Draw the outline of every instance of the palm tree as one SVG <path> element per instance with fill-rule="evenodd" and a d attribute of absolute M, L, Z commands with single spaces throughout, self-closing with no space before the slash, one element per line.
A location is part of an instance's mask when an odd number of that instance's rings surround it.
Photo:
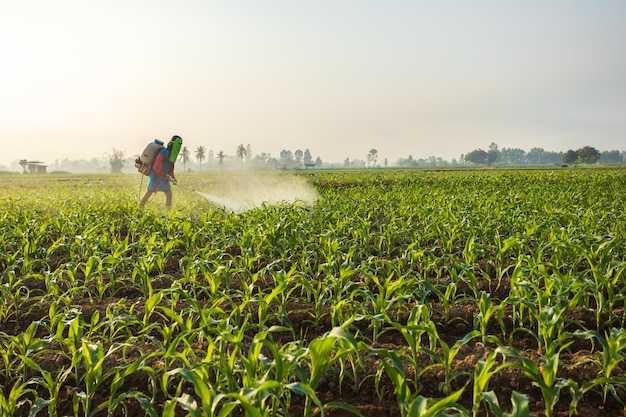
<path fill-rule="evenodd" d="M 223 151 L 220 151 L 217 155 L 217 159 L 220 165 L 220 171 L 222 170 L 224 158 L 225 158 L 225 153 L 224 155 Z"/>
<path fill-rule="evenodd" d="M 181 152 L 181 156 L 183 164 L 183 168 L 185 172 L 186 170 L 186 163 L 189 162 L 190 158 L 190 153 L 187 147 L 186 146 L 182 148 Z"/>
<path fill-rule="evenodd" d="M 198 161 L 199 161 L 200 167 L 200 172 L 201 170 L 201 166 L 202 162 L 206 157 L 206 150 L 204 146 L 200 146 L 196 149 L 195 156 Z"/>
<path fill-rule="evenodd" d="M 241 170 L 243 167 L 243 158 L 247 156 L 248 153 L 246 148 L 245 148 L 243 144 L 242 144 L 240 145 L 239 145 L 236 151 L 236 155 L 240 160 Z"/>

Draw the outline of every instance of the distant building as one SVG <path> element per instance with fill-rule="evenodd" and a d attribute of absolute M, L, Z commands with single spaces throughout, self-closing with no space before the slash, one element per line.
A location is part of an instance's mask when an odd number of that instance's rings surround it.
<path fill-rule="evenodd" d="M 45 163 L 38 161 L 34 161 L 22 160 L 18 163 L 24 168 L 24 174 L 45 174 L 48 166 L 43 164 Z"/>

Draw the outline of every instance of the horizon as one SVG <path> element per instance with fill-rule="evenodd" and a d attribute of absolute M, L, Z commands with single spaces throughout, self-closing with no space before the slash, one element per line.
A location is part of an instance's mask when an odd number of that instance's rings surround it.
<path fill-rule="evenodd" d="M 72 167 L 77 171 L 66 171 L 71 173 L 104 172 L 110 169 L 109 156 L 95 157 L 58 160 L 51 162 L 21 159 L 31 164 L 44 166 L 48 168 L 63 168 Z M 459 158 L 445 159 L 437 156 L 423 157 L 416 157 L 410 155 L 414 162 L 421 163 L 424 167 L 433 166 L 460 166 L 467 165 L 476 166 L 489 165 L 502 166 L 533 165 L 552 165 L 556 163 L 560 164 L 562 160 L 542 163 L 532 162 L 508 163 L 500 159 L 494 163 L 484 164 L 476 164 Z M 579 151 L 581 148 L 556 151 L 551 151 L 538 147 L 527 149 L 517 147 L 507 148 L 498 148 L 501 157 L 503 150 L 522 150 L 525 156 L 529 155 L 533 150 L 538 149 L 545 153 L 545 159 L 552 161 L 557 156 L 561 157 L 570 150 Z M 363 166 L 369 167 L 367 158 L 356 158 L 350 160 L 350 166 L 344 166 L 345 161 L 328 161 L 322 160 L 323 168 L 359 168 Z M 259 163 L 253 160 L 259 154 L 253 154 L 249 159 L 245 157 L 243 164 L 249 169 L 266 169 L 276 162 L 282 162 L 280 156 L 271 156 L 271 160 Z M 408 158 L 402 158 L 392 161 L 377 158 L 376 164 L 372 168 L 382 168 L 387 166 L 391 168 L 401 168 L 410 166 L 398 164 L 408 162 Z M 185 165 L 179 156 L 176 162 L 178 172 L 181 172 L 181 166 L 187 168 L 200 167 L 200 163 L 194 155 L 194 150 L 190 150 L 190 159 Z M 123 173 L 133 173 L 136 169 L 132 162 L 141 152 L 131 155 L 124 155 L 125 166 L 121 169 Z M 241 162 L 235 154 L 225 154 L 225 167 L 236 166 L 239 171 Z M 207 171 L 214 170 L 218 163 L 214 155 L 213 160 L 208 160 L 208 150 L 205 151 L 205 159 L 201 162 L 201 167 L 206 167 Z M 11 172 L 23 171 L 23 167 L 19 165 L 19 161 L 15 160 L 9 165 L 0 165 L 0 173 L 4 168 Z M 617 149 L 603 150 L 590 146 L 601 154 L 605 152 L 617 152 L 621 155 L 622 161 L 617 163 L 626 163 L 626 151 Z M 482 150 L 486 152 L 490 149 L 475 148 L 466 152 L 459 156 L 463 156 L 473 151 Z M 95 162 L 99 164 L 93 172 L 88 168 Z M 615 163 L 614 161 L 604 162 L 600 156 L 599 163 Z M 312 155 L 313 161 L 317 160 L 316 156 Z M 288 169 L 298 168 L 294 165 Z M 288 150 L 292 152 L 292 157 L 295 151 Z"/>

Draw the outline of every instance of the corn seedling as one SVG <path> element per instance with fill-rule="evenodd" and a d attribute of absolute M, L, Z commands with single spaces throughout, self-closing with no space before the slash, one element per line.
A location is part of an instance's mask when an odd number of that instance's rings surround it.
<path fill-rule="evenodd" d="M 9 384 L 11 388 L 6 387 L 1 387 L 2 391 L 0 394 L 0 415 L 5 416 L 15 416 L 22 407 L 28 408 L 32 405 L 38 403 L 38 395 L 36 389 L 29 387 L 34 384 L 33 381 L 23 381 L 21 377 L 19 377 L 11 384 Z"/>
<path fill-rule="evenodd" d="M 549 356 L 545 355 L 541 357 L 541 370 L 535 361 L 519 353 L 515 348 L 502 346 L 496 349 L 499 354 L 503 355 L 504 359 L 511 358 L 516 360 L 511 362 L 512 366 L 522 371 L 541 391 L 544 403 L 544 407 L 546 416 L 551 417 L 555 406 L 559 398 L 562 389 L 568 387 L 573 391 L 577 388 L 571 379 L 556 378 L 559 365 L 559 352 L 554 353 Z M 578 394 L 574 392 L 572 398 L 577 398 Z"/>
<path fill-rule="evenodd" d="M 581 331 L 574 333 L 577 337 L 585 339 L 595 339 L 603 349 L 600 353 L 595 355 L 594 364 L 595 362 L 602 372 L 599 377 L 585 383 L 580 387 L 583 394 L 595 389 L 597 387 L 601 387 L 604 401 L 606 404 L 608 393 L 611 393 L 612 397 L 621 403 L 622 401 L 617 392 L 617 388 L 626 389 L 626 379 L 621 375 L 616 375 L 615 372 L 619 370 L 619 365 L 626 360 L 626 331 L 622 328 L 613 328 L 603 334 L 596 331 Z"/>
<path fill-rule="evenodd" d="M 511 413 L 507 413 L 502 410 L 495 394 L 492 390 L 488 392 L 484 393 L 484 400 L 488 403 L 490 411 L 492 412 L 495 417 L 536 417 L 536 415 L 530 412 L 528 396 L 514 391 L 511 396 L 512 409 Z"/>
<path fill-rule="evenodd" d="M 489 383 L 492 377 L 501 370 L 512 366 L 511 364 L 506 362 L 497 365 L 497 351 L 493 351 L 484 359 L 480 359 L 477 363 L 474 370 L 473 385 L 473 400 L 472 413 L 473 417 L 477 417 L 481 406 L 486 400 L 490 405 L 494 402 L 497 406 L 497 398 L 493 392 L 489 391 Z"/>
<path fill-rule="evenodd" d="M 439 388 L 444 394 L 449 395 L 452 390 L 452 384 L 454 380 L 466 373 L 459 371 L 454 371 L 453 366 L 453 360 L 456 356 L 461 348 L 475 338 L 480 336 L 479 332 L 475 330 L 469 333 L 461 339 L 455 342 L 451 347 L 441 338 L 436 328 L 435 323 L 431 321 L 425 327 L 425 331 L 431 341 L 429 348 L 423 348 L 423 351 L 433 360 L 433 364 L 426 367 L 420 372 L 423 373 L 429 369 L 436 367 L 443 367 L 444 379 L 441 383 Z M 440 353 L 437 351 L 436 346 L 439 346 Z"/>

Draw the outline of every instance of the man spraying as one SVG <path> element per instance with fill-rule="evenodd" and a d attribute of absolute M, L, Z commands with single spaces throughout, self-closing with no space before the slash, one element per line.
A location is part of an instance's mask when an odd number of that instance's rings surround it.
<path fill-rule="evenodd" d="M 161 191 L 165 193 L 166 199 L 165 205 L 167 209 L 171 208 L 172 202 L 172 196 L 171 183 L 178 184 L 174 172 L 175 162 L 182 146 L 182 137 L 175 135 L 169 142 L 166 147 L 160 150 L 148 174 L 149 178 L 146 191 L 140 201 L 140 205 L 144 206 L 155 192 Z"/>

